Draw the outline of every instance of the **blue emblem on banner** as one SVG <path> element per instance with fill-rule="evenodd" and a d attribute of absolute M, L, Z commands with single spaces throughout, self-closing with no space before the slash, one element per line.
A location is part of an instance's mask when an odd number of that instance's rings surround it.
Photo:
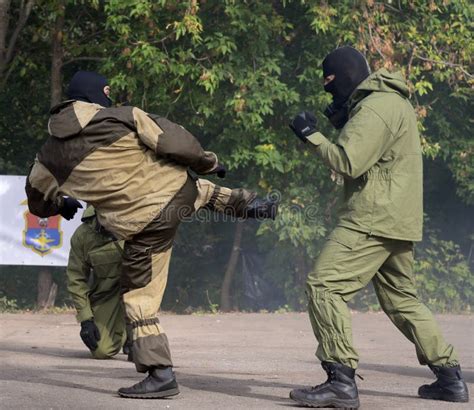
<path fill-rule="evenodd" d="M 25 219 L 25 229 L 23 232 L 23 245 L 42 256 L 49 254 L 54 249 L 62 246 L 62 232 L 60 229 L 60 216 L 58 215 L 47 218 L 40 218 L 32 214 L 27 210 L 24 215 Z"/>

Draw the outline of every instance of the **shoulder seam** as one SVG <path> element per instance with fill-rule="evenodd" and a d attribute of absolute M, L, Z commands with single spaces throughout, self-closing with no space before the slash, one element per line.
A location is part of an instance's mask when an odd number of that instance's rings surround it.
<path fill-rule="evenodd" d="M 383 123 L 390 133 L 393 138 L 395 139 L 395 135 L 392 131 L 388 124 L 386 122 L 374 109 L 367 105 L 364 105 L 362 106 L 368 109 L 376 115 Z"/>

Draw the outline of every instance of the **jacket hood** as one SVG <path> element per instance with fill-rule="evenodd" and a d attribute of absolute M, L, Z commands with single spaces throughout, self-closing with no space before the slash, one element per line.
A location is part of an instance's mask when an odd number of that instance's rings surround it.
<path fill-rule="evenodd" d="M 361 84 L 360 82 L 350 99 L 350 105 L 353 106 L 370 93 L 374 91 L 382 92 L 397 93 L 404 97 L 409 98 L 409 93 L 408 86 L 405 79 L 400 71 L 392 73 L 383 68 L 369 75 Z"/>
<path fill-rule="evenodd" d="M 50 112 L 51 116 L 48 125 L 48 130 L 50 135 L 57 138 L 67 138 L 78 134 L 86 127 L 99 110 L 104 109 L 105 108 L 97 104 L 96 104 L 73 100 L 67 100 L 53 107 Z"/>

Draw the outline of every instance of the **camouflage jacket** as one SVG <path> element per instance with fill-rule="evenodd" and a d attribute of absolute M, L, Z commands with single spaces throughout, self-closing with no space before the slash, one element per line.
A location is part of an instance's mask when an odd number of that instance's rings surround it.
<path fill-rule="evenodd" d="M 180 126 L 164 118 L 148 114 L 136 107 L 105 108 L 96 104 L 70 100 L 53 107 L 48 126 L 50 137 L 42 147 L 27 178 L 26 188 L 29 210 L 37 216 L 46 217 L 59 213 L 64 195 L 85 201 L 95 207 L 100 224 L 120 239 L 128 239 L 143 229 L 167 204 L 186 182 L 188 168 L 199 174 L 211 173 L 218 165 L 215 153 L 204 151 L 194 136 Z"/>

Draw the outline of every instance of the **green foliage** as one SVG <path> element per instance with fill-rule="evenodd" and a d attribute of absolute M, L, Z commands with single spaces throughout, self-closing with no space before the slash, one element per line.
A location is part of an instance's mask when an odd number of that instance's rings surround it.
<path fill-rule="evenodd" d="M 76 69 L 94 69 L 110 77 L 114 102 L 128 102 L 182 124 L 197 136 L 206 148 L 214 150 L 229 170 L 226 186 L 246 186 L 262 194 L 277 193 L 282 199 L 280 217 L 274 222 L 248 226 L 243 240 L 266 256 L 267 274 L 283 289 L 291 308 L 305 307 L 304 281 L 327 233 L 335 223 L 339 190 L 325 166 L 297 141 L 287 127 L 289 119 L 302 108 L 316 111 L 321 131 L 331 138 L 337 136 L 322 114 L 330 96 L 323 92 L 321 63 L 326 53 L 341 44 L 352 44 L 366 54 L 372 68 L 402 69 L 408 80 L 412 99 L 418 116 L 424 152 L 427 158 L 436 158 L 449 168 L 459 201 L 474 205 L 473 150 L 471 124 L 473 78 L 470 72 L 474 45 L 472 38 L 473 6 L 467 0 L 435 1 L 410 0 L 390 1 L 353 1 L 323 2 L 314 0 L 246 1 L 107 0 L 98 1 L 66 0 L 62 74 L 66 84 Z M 0 96 L 0 172 L 12 174 L 25 174 L 36 152 L 47 136 L 52 34 L 60 0 L 56 0 L 36 6 L 20 38 L 7 83 Z M 183 227 L 174 255 L 168 290 L 164 302 L 166 308 L 183 311 L 191 305 L 212 307 L 218 296 L 226 259 L 232 244 L 231 223 L 217 223 Z M 359 305 L 374 305 L 369 293 L 362 294 Z M 427 174 L 427 186 L 438 184 L 434 176 Z M 469 240 L 464 236 L 455 240 L 463 244 Z M 443 261 L 444 253 L 431 258 Z M 13 2 L 13 16 L 19 5 Z M 434 271 L 422 270 L 428 276 Z"/>
<path fill-rule="evenodd" d="M 420 297 L 430 307 L 441 312 L 458 312 L 463 311 L 468 312 L 472 311 L 474 300 L 474 278 L 464 257 L 460 251 L 459 246 L 451 241 L 446 241 L 440 240 L 433 236 L 430 236 L 428 244 L 417 252 L 417 259 L 415 264 L 416 282 Z"/>
<path fill-rule="evenodd" d="M 9 313 L 18 311 L 18 308 L 16 299 L 10 299 L 5 296 L 1 297 L 0 298 L 0 313 Z"/>
<path fill-rule="evenodd" d="M 210 312 L 214 314 L 218 313 L 219 309 L 219 305 L 215 303 L 212 302 L 209 296 L 209 294 L 207 290 L 206 289 L 206 294 L 208 302 L 208 307 Z"/>

